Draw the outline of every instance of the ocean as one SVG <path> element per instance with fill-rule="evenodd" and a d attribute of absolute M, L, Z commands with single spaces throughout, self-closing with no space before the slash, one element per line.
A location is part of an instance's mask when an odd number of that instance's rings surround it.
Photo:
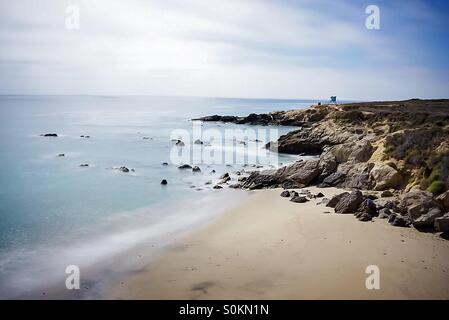
<path fill-rule="evenodd" d="M 46 287 L 57 286 L 64 288 L 65 268 L 69 265 L 79 266 L 82 274 L 89 275 L 81 282 L 92 288 L 119 270 L 125 270 L 139 264 L 140 253 L 131 257 L 125 254 L 146 246 L 145 264 L 151 248 L 156 252 L 185 232 L 208 221 L 245 198 L 246 192 L 224 188 L 220 190 L 212 189 L 221 174 L 253 169 L 272 168 L 297 160 L 298 156 L 280 155 L 266 152 L 262 145 L 293 129 L 288 127 L 239 125 L 218 123 L 204 123 L 196 128 L 217 135 L 220 139 L 204 139 L 204 145 L 195 145 L 192 139 L 181 137 L 185 147 L 175 146 L 178 133 L 193 133 L 195 122 L 190 119 L 213 114 L 245 116 L 249 114 L 308 107 L 318 101 L 304 100 L 279 100 L 130 96 L 0 96 L 0 297 L 5 298 L 44 295 Z M 179 164 L 191 162 L 192 158 L 179 158 L 179 150 L 191 150 L 201 152 L 212 148 L 217 154 L 223 151 L 235 156 L 244 154 L 249 145 L 262 154 L 261 158 L 271 160 L 260 165 L 253 156 L 243 162 L 222 160 L 227 156 L 205 163 L 196 159 L 192 165 L 200 166 L 201 172 L 177 169 Z M 228 138 L 225 131 L 233 129 L 264 133 L 256 138 L 245 142 L 234 140 L 230 147 L 222 142 Z M 56 133 L 59 137 L 43 137 L 47 133 Z M 165 186 L 160 183 L 164 178 L 169 183 Z M 129 172 L 120 171 L 120 167 L 128 168 Z"/>

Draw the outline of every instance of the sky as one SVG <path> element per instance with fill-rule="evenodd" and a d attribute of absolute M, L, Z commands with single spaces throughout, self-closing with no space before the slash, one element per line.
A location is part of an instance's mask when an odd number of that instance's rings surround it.
<path fill-rule="evenodd" d="M 356 100 L 375 100 L 421 98 L 449 98 L 449 5 L 446 1 L 384 0 L 361 1 L 353 0 L 282 0 L 38 0 L 0 0 L 0 94 L 79 94 L 102 95 L 160 95 L 261 98 L 301 98 L 320 99 L 336 95 L 341 99 Z M 379 29 L 368 29 L 365 22 L 369 15 L 365 12 L 368 5 L 376 5 L 379 9 Z"/>

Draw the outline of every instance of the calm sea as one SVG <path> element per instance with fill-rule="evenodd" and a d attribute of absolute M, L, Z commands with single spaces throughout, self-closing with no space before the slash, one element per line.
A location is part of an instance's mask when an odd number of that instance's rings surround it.
<path fill-rule="evenodd" d="M 173 149 L 174 142 L 170 140 L 173 130 L 192 130 L 191 118 L 214 114 L 239 115 L 307 107 L 316 102 L 303 100 L 265 100 L 209 98 L 84 96 L 0 96 L 0 297 L 13 297 L 40 290 L 52 282 L 64 277 L 65 267 L 72 264 L 80 266 L 81 270 L 103 264 L 117 256 L 144 244 L 156 247 L 163 245 L 167 239 L 206 221 L 245 197 L 245 192 L 225 189 L 221 190 L 212 189 L 220 174 L 243 169 L 241 165 L 227 166 L 223 163 L 202 165 L 200 173 L 179 170 L 171 161 L 170 153 Z M 202 128 L 221 131 L 231 128 L 269 129 L 270 127 L 239 126 L 205 122 Z M 294 161 L 294 156 L 280 156 L 279 163 Z M 275 127 L 279 134 L 284 134 L 293 128 Z M 46 133 L 58 133 L 58 138 L 39 136 Z M 122 166 L 135 170 L 127 173 L 116 169 Z M 161 179 L 168 180 L 168 186 L 160 186 Z M 213 181 L 213 185 L 204 185 L 209 180 Z"/>

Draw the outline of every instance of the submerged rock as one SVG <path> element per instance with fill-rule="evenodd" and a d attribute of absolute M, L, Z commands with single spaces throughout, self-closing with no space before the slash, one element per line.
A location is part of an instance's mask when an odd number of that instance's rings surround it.
<path fill-rule="evenodd" d="M 204 141 L 202 141 L 199 139 L 198 139 L 194 141 L 194 144 L 201 145 L 205 144 L 202 142 Z"/>
<path fill-rule="evenodd" d="M 59 155 L 58 153 L 58 157 L 63 157 L 66 155 L 64 153 L 60 153 Z"/>

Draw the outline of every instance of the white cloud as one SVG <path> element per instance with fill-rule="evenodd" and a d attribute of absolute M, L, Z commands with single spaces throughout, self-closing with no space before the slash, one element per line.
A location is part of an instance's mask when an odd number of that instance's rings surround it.
<path fill-rule="evenodd" d="M 151 94 L 292 98 L 297 97 L 325 97 L 331 94 L 338 94 L 349 99 L 361 99 L 388 96 L 392 98 L 440 94 L 438 80 L 447 85 L 447 79 L 426 69 L 417 76 L 401 63 L 402 57 L 392 38 L 384 33 L 367 32 L 364 26 L 364 10 L 344 3 L 328 4 L 330 10 L 318 10 L 316 5 L 319 1 L 305 1 L 301 4 L 270 1 L 223 1 L 219 0 L 161 1 L 122 0 L 34 1 L 19 0 L 1 3 L 0 24 L 0 93 L 77 94 Z M 80 5 L 81 14 L 81 28 L 78 32 L 65 29 L 65 9 L 68 4 Z M 395 71 L 391 71 L 391 64 L 395 64 Z"/>

